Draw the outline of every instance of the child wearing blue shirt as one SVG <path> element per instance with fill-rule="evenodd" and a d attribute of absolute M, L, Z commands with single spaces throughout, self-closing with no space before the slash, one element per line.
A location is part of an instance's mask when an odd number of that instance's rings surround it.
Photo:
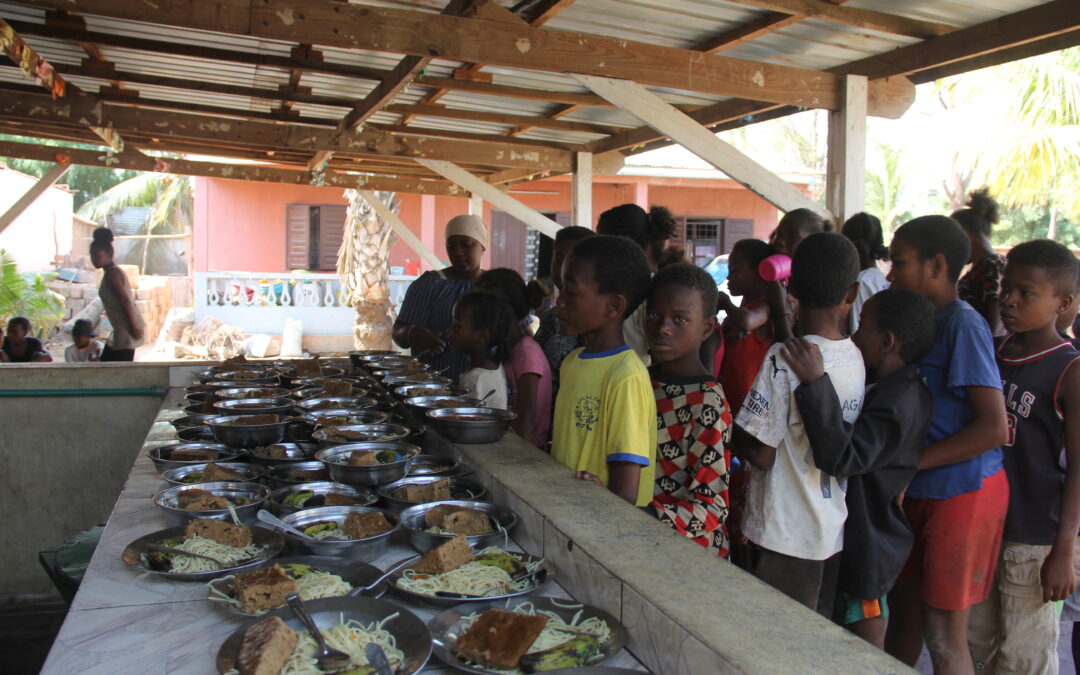
<path fill-rule="evenodd" d="M 886 639 L 888 652 L 910 665 L 915 665 L 925 640 L 937 673 L 972 672 L 967 640 L 969 610 L 989 595 L 1002 538 L 1009 493 L 1000 446 L 1008 439 L 1004 403 L 991 334 L 986 321 L 967 303 L 957 298 L 956 283 L 969 255 L 970 242 L 958 224 L 944 216 L 926 216 L 909 221 L 896 231 L 890 249 L 892 268 L 887 278 L 893 287 L 918 292 L 929 298 L 937 310 L 937 335 L 934 346 L 918 365 L 934 400 L 933 414 L 918 472 L 907 490 L 903 506 L 915 534 L 911 554 L 889 599 L 892 615 Z"/>

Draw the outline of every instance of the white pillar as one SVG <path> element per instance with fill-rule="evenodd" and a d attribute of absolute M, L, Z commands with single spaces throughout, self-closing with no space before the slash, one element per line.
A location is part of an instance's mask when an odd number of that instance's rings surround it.
<path fill-rule="evenodd" d="M 589 152 L 575 152 L 575 166 L 572 181 L 572 224 L 593 229 L 592 202 L 593 155 Z"/>
<path fill-rule="evenodd" d="M 475 194 L 471 194 L 468 205 L 468 214 L 483 217 L 483 198 Z"/>
<path fill-rule="evenodd" d="M 866 124 L 868 81 L 864 75 L 847 75 L 842 78 L 841 109 L 829 112 L 826 189 L 826 201 L 828 209 L 833 213 L 839 225 L 864 208 L 865 200 L 866 152 Z"/>

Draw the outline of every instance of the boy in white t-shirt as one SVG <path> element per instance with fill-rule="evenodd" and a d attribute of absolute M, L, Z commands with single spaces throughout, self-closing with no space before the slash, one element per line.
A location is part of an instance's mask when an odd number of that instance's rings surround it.
<path fill-rule="evenodd" d="M 89 321 L 85 319 L 78 319 L 72 329 L 73 343 L 65 351 L 65 362 L 99 362 L 103 347 L 103 343 L 94 339 L 95 333 Z"/>
<path fill-rule="evenodd" d="M 845 499 L 846 483 L 820 471 L 815 465 L 812 452 L 793 393 L 801 383 L 780 355 L 781 343 L 774 344 L 770 349 L 736 419 L 734 452 L 751 463 L 749 495 L 741 528 L 753 545 L 751 573 L 809 608 L 831 617 L 844 524 L 847 514 Z M 803 240 L 793 255 L 790 289 L 801 305 L 796 332 L 821 351 L 825 368 L 841 402 L 844 420 L 852 423 L 860 411 L 866 374 L 860 350 L 840 331 L 857 291 L 858 255 L 852 243 L 836 233 L 816 233 Z"/>

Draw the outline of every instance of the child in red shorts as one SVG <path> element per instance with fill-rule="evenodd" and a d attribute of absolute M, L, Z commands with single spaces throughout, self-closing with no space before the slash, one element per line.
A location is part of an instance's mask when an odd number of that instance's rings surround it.
<path fill-rule="evenodd" d="M 956 222 L 944 216 L 926 216 L 907 222 L 896 231 L 890 249 L 892 268 L 888 276 L 893 288 L 912 290 L 928 297 L 937 309 L 937 338 L 931 351 L 919 361 L 920 371 L 934 399 L 934 412 L 918 472 L 910 484 L 903 505 L 915 536 L 911 554 L 888 600 L 892 614 L 886 637 L 886 651 L 912 666 L 917 662 L 925 640 L 937 673 L 971 673 L 973 668 L 966 638 L 970 608 L 987 598 L 992 584 L 1002 536 L 1009 494 L 1000 446 L 1007 440 L 1005 406 L 989 326 L 971 306 L 957 298 L 956 282 L 969 257 L 969 240 Z"/>

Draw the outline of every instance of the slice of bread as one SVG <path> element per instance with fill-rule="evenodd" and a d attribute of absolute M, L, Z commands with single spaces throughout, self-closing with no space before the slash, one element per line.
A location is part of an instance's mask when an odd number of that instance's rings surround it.
<path fill-rule="evenodd" d="M 227 499 L 223 497 L 208 494 L 187 501 L 182 507 L 183 509 L 200 511 L 228 509 L 229 503 Z"/>
<path fill-rule="evenodd" d="M 394 497 L 416 503 L 425 503 L 448 500 L 452 498 L 450 491 L 450 482 L 448 478 L 443 478 L 437 481 L 411 485 L 407 485 L 394 491 Z"/>
<path fill-rule="evenodd" d="M 450 505 L 440 504 L 432 508 L 425 512 L 425 525 L 428 527 L 441 527 L 446 516 L 462 509 L 459 507 Z"/>
<path fill-rule="evenodd" d="M 244 475 L 232 469 L 210 462 L 204 470 L 202 477 L 202 482 L 229 481 L 242 482 L 247 479 Z"/>
<path fill-rule="evenodd" d="M 296 647 L 299 637 L 279 617 L 270 617 L 246 629 L 236 664 L 237 669 L 241 675 L 278 675 Z"/>
<path fill-rule="evenodd" d="M 240 548 L 252 543 L 252 533 L 248 527 L 217 520 L 203 519 L 197 519 L 188 523 L 185 530 L 185 540 L 196 536 L 211 539 L 221 544 Z"/>
<path fill-rule="evenodd" d="M 546 616 L 527 615 L 499 609 L 490 609 L 482 614 L 457 641 L 452 650 L 459 658 L 490 668 L 511 670 L 517 668 L 521 658 L 543 630 L 548 620 Z"/>
<path fill-rule="evenodd" d="M 464 535 L 458 535 L 424 554 L 420 561 L 411 568 L 416 572 L 423 574 L 440 574 L 457 568 L 473 560 L 473 554 L 467 539 Z"/>
<path fill-rule="evenodd" d="M 264 609 L 268 610 L 283 606 L 288 595 L 297 592 L 297 583 L 276 564 L 270 567 L 237 574 L 234 580 L 234 595 L 240 602 L 245 612 L 252 613 L 258 610 Z"/>
<path fill-rule="evenodd" d="M 379 461 L 377 460 L 375 451 L 367 450 L 358 450 L 350 453 L 348 463 L 351 466 L 369 466 L 378 465 Z"/>
<path fill-rule="evenodd" d="M 209 450 L 194 448 L 176 448 L 171 451 L 167 459 L 173 461 L 206 461 L 216 459 L 217 453 Z"/>
<path fill-rule="evenodd" d="M 491 519 L 484 513 L 474 509 L 462 509 L 446 515 L 441 526 L 445 531 L 457 534 L 479 534 L 492 532 L 496 529 Z"/>
<path fill-rule="evenodd" d="M 368 512 L 362 513 L 350 512 L 342 526 L 348 539 L 363 539 L 392 530 L 393 526 L 381 512 Z"/>
<path fill-rule="evenodd" d="M 355 497 L 341 493 L 329 492 L 324 496 L 324 505 L 327 506 L 352 505 L 361 505 L 362 501 Z"/>

